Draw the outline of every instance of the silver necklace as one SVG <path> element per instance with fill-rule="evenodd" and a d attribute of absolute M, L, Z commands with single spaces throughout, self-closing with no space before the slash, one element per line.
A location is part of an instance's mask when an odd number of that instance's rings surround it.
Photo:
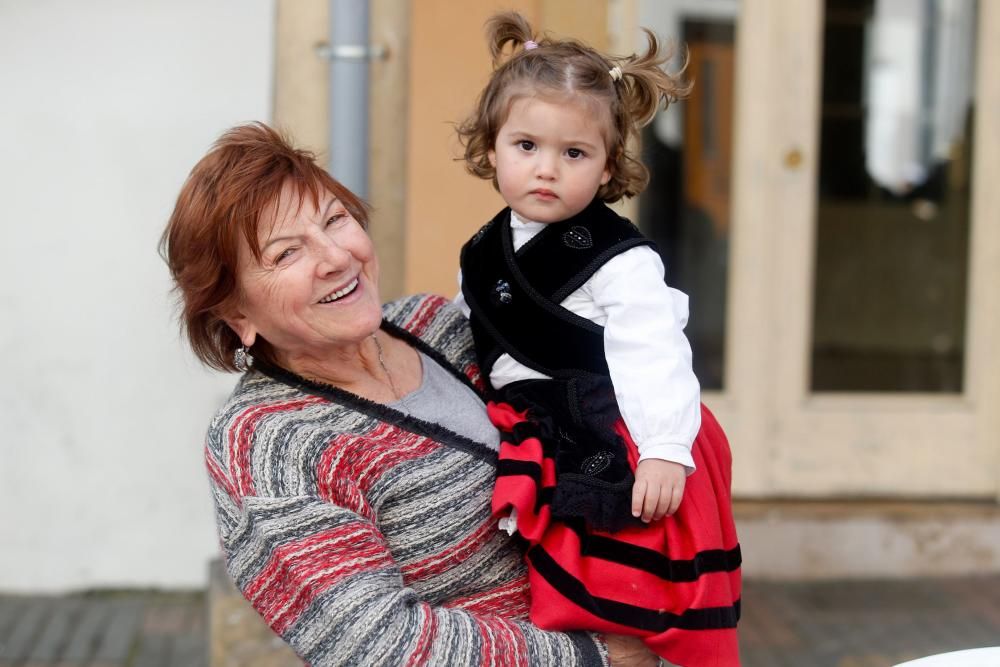
<path fill-rule="evenodd" d="M 396 400 L 400 400 L 401 396 L 394 382 L 393 377 L 386 364 L 384 358 L 383 346 L 374 332 L 371 337 L 374 341 L 377 348 L 377 358 L 380 366 L 387 378 L 392 392 Z"/>

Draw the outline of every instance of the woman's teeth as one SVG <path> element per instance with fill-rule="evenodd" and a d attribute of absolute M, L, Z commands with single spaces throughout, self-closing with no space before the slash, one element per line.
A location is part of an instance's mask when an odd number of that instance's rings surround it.
<path fill-rule="evenodd" d="M 321 300 L 320 303 L 329 303 L 337 300 L 349 294 L 355 290 L 359 283 L 358 279 L 356 278 L 347 285 L 341 289 L 334 292 Z"/>

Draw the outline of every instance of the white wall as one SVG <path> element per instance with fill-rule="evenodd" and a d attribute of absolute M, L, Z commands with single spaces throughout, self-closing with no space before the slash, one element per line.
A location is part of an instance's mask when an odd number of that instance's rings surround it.
<path fill-rule="evenodd" d="M 0 591 L 51 591 L 110 586 L 200 586 L 216 542 L 202 458 L 203 435 L 210 415 L 232 387 L 234 377 L 202 371 L 179 337 L 166 268 L 156 253 L 156 244 L 185 175 L 219 134 L 234 123 L 270 117 L 274 12 L 272 0 L 87 0 L 0 0 L 0 378 Z"/>

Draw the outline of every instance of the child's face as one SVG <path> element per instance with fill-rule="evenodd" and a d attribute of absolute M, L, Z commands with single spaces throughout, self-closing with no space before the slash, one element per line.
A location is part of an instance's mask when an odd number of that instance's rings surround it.
<path fill-rule="evenodd" d="M 595 116 L 593 107 L 579 102 L 552 102 L 537 98 L 518 98 L 512 103 L 508 117 L 498 132 L 494 148 L 489 154 L 490 161 L 496 170 L 500 193 L 511 208 L 521 217 L 533 221 L 549 223 L 564 220 L 580 212 L 592 201 L 600 186 L 607 183 L 610 177 L 604 136 L 601 130 L 607 119 Z"/>

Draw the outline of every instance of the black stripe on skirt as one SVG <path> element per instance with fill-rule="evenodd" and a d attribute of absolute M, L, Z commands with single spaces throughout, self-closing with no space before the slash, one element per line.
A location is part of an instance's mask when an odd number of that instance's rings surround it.
<path fill-rule="evenodd" d="M 689 609 L 681 614 L 653 610 L 608 599 L 593 596 L 580 581 L 564 569 L 540 546 L 536 546 L 528 551 L 527 556 L 535 570 L 557 591 L 567 599 L 593 615 L 610 622 L 659 634 L 671 629 L 696 630 L 730 629 L 736 627 L 740 616 L 741 600 L 736 600 L 732 606 Z"/>
<path fill-rule="evenodd" d="M 741 550 L 739 545 L 729 550 L 718 549 L 706 550 L 696 553 L 693 559 L 672 559 L 659 552 L 609 537 L 588 533 L 581 521 L 564 521 L 564 525 L 574 531 L 580 541 L 580 552 L 582 556 L 592 557 L 641 570 L 667 581 L 678 583 L 696 581 L 702 574 L 718 572 L 732 572 L 738 569 L 742 564 Z"/>

